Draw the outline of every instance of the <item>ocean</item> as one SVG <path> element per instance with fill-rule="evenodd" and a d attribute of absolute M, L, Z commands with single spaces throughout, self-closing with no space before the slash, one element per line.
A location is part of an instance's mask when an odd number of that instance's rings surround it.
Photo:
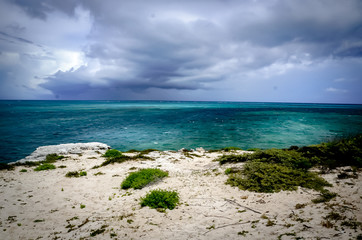
<path fill-rule="evenodd" d="M 160 101 L 4 101 L 0 102 L 0 132 L 2 139 L 0 146 L 0 162 L 12 162 L 23 158 L 31 153 L 39 146 L 68 143 L 85 142 L 101 142 L 121 151 L 135 149 L 139 150 L 153 148 L 160 150 L 177 150 L 182 148 L 193 149 L 200 147 L 207 149 L 217 149 L 229 146 L 239 147 L 243 149 L 254 148 L 287 148 L 292 145 L 302 146 L 319 143 L 341 137 L 362 133 L 362 105 L 312 104 L 288 103 L 217 102 L 182 102 Z"/>

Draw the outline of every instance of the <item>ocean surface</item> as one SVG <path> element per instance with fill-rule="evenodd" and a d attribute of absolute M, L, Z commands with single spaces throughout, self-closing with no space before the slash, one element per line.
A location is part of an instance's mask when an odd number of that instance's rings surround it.
<path fill-rule="evenodd" d="M 304 146 L 330 140 L 341 137 L 362 133 L 362 105 L 303 104 L 289 103 L 200 102 L 135 101 L 0 101 L 0 133 L 2 140 L 0 146 L 0 162 L 12 162 L 23 158 L 31 153 L 39 146 L 68 143 L 85 142 L 102 142 L 122 151 L 137 149 L 155 148 L 161 150 L 177 150 L 183 148 L 193 148 L 202 147 L 206 149 L 217 149 L 228 146 L 235 146 L 243 149 L 254 148 L 286 148 L 292 145 Z"/>

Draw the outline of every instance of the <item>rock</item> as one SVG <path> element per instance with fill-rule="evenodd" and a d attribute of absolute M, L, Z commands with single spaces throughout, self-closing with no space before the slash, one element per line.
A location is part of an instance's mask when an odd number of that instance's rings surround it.
<path fill-rule="evenodd" d="M 45 160 L 46 156 L 46 155 L 55 153 L 59 155 L 74 154 L 82 154 L 83 151 L 89 150 L 94 151 L 98 151 L 102 153 L 104 153 L 111 148 L 107 145 L 102 143 L 96 142 L 92 142 L 88 143 L 74 143 L 55 145 L 43 146 L 39 147 L 30 155 L 16 162 L 23 163 L 29 161 L 41 161 Z"/>

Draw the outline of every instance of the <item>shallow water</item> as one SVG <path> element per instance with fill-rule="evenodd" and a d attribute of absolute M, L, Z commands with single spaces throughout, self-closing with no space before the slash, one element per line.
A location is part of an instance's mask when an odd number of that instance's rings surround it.
<path fill-rule="evenodd" d="M 30 154 L 39 146 L 76 142 L 89 142 L 94 141 L 106 143 L 112 147 L 120 150 L 156 148 L 160 150 L 176 150 L 182 148 L 190 148 L 203 147 L 207 149 L 215 149 L 227 146 L 236 146 L 244 149 L 251 148 L 284 148 L 293 145 L 303 146 L 353 134 L 362 133 L 362 105 L 303 104 L 283 103 L 246 103 L 224 102 L 174 102 L 152 101 L 0 101 L 0 133 L 3 139 L 0 149 L 0 162 L 9 162 L 18 160 Z"/>

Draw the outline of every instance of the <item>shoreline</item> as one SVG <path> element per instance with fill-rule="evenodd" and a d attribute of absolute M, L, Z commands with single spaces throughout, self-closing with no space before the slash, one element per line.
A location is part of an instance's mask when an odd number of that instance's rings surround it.
<path fill-rule="evenodd" d="M 358 172 L 358 178 L 338 179 L 339 168 L 321 176 L 334 185 L 328 189 L 338 193 L 337 197 L 329 202 L 315 204 L 310 201 L 320 195 L 316 191 L 299 187 L 297 191 L 283 191 L 276 193 L 258 193 L 246 191 L 225 184 L 227 177 L 224 173 L 228 167 L 241 167 L 244 163 L 230 163 L 221 165 L 214 160 L 223 154 L 243 153 L 246 151 L 224 152 L 208 152 L 200 148 L 191 152 L 177 151 L 156 151 L 145 154 L 149 159 L 112 164 L 94 169 L 93 167 L 102 163 L 105 159 L 102 155 L 105 150 L 84 148 L 79 151 L 73 149 L 64 154 L 65 158 L 55 161 L 56 169 L 44 171 L 34 171 L 34 167 L 17 166 L 11 171 L 0 171 L 0 192 L 3 197 L 0 201 L 0 239 L 36 239 L 40 237 L 44 239 L 218 239 L 293 239 L 300 236 L 306 239 L 326 238 L 333 239 L 352 239 L 358 236 L 359 226 L 355 229 L 340 224 L 344 221 L 362 222 L 362 195 L 361 172 Z M 140 206 L 139 199 L 152 190 L 159 189 L 176 190 L 180 196 L 180 204 L 175 209 L 162 212 Z M 169 177 L 139 190 L 130 189 L 124 190 L 119 187 L 121 183 L 129 173 L 144 168 L 157 168 L 169 172 Z M 78 178 L 68 178 L 64 176 L 70 171 L 86 171 L 88 175 Z M 333 212 L 343 214 L 347 218 L 343 220 L 328 220 L 328 216 Z M 123 153 L 133 157 L 136 153 Z"/>

